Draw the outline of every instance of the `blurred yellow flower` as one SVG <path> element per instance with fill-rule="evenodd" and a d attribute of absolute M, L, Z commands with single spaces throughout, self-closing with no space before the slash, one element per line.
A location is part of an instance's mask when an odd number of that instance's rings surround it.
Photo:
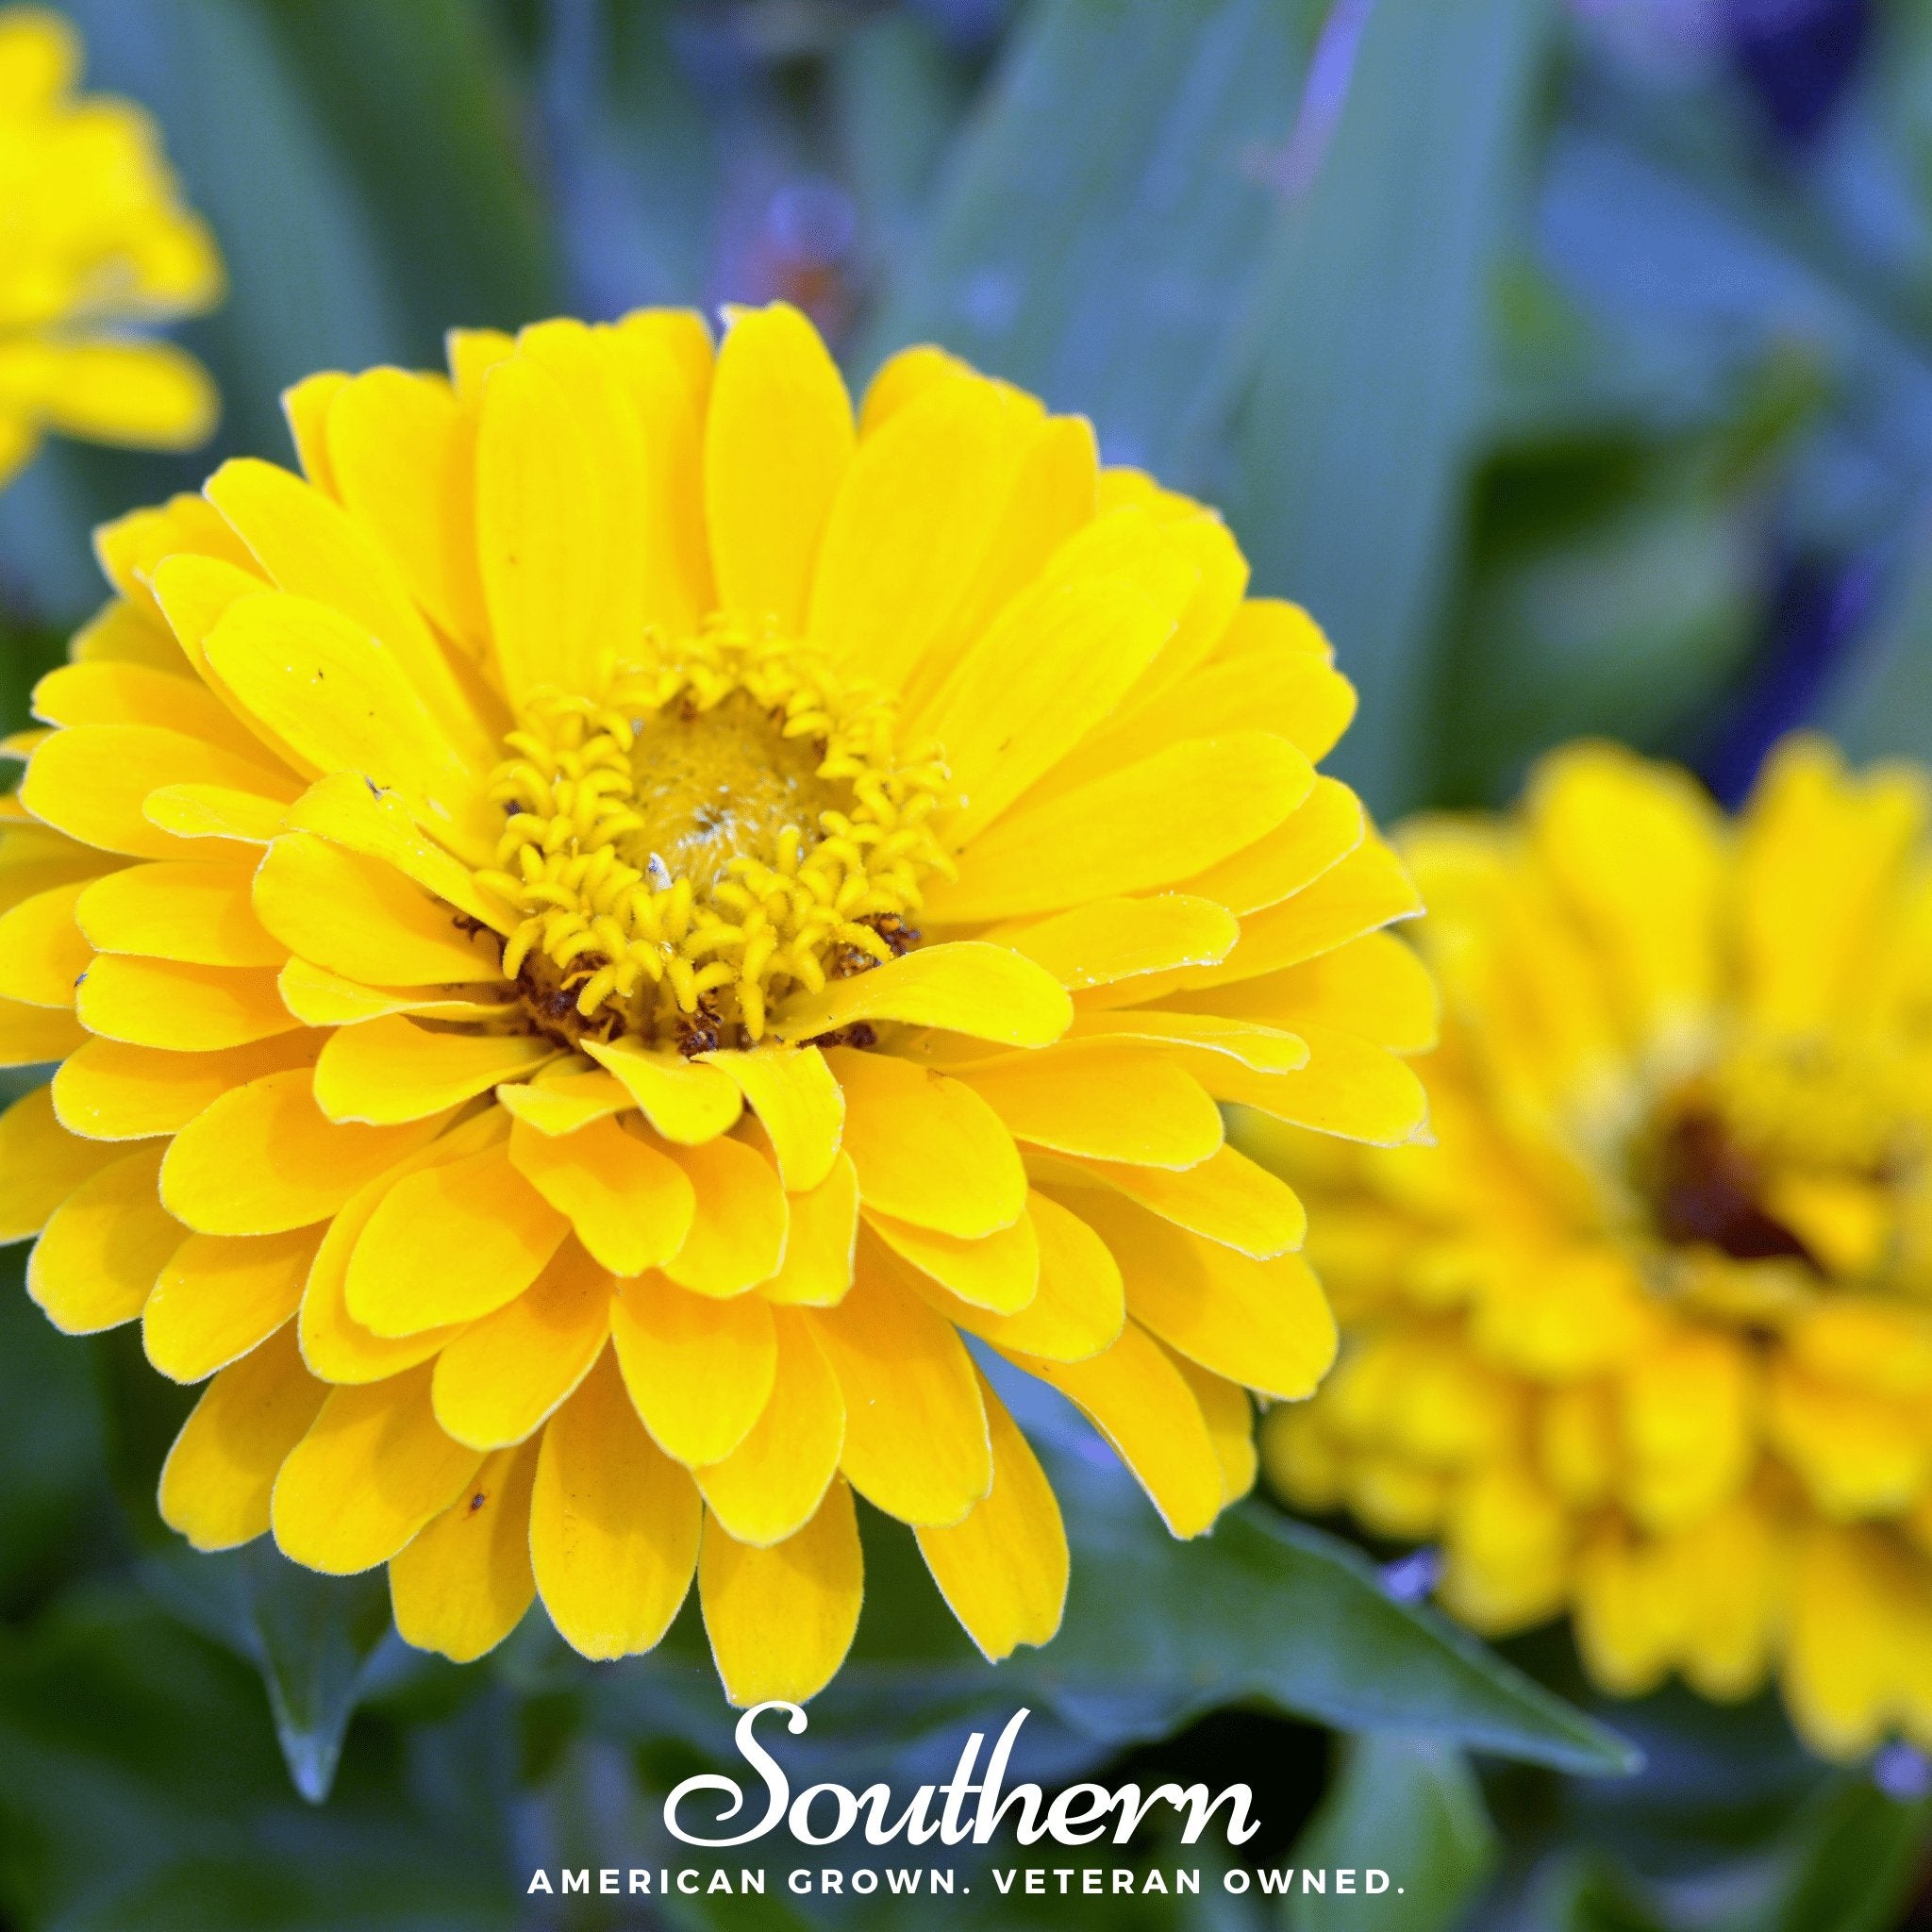
<path fill-rule="evenodd" d="M 1131 472 L 1099 469 L 1091 428 L 926 348 L 887 365 L 858 416 L 811 325 L 785 306 L 738 314 L 717 356 L 698 316 L 668 312 L 452 338 L 453 380 L 390 370 L 311 377 L 287 399 L 307 480 L 255 460 L 100 535 L 119 593 L 35 696 L 41 719 L 0 863 L 0 1039 L 13 1063 L 65 1057 L 51 1085 L 0 1121 L 0 1237 L 37 1234 L 30 1291 L 71 1332 L 141 1319 L 150 1359 L 183 1382 L 213 1376 L 162 1477 L 165 1518 L 205 1549 L 273 1532 L 289 1556 L 330 1573 L 389 1565 L 399 1627 L 413 1641 L 468 1658 L 501 1640 L 538 1592 L 563 1636 L 593 1657 L 651 1647 L 698 1575 L 705 1623 L 731 1696 L 807 1695 L 835 1673 L 853 1634 L 862 1583 L 853 1491 L 911 1526 L 946 1601 L 990 1657 L 1058 1628 L 1068 1557 L 1056 1499 L 961 1334 L 1067 1394 L 1111 1440 L 1177 1536 L 1200 1533 L 1255 1476 L 1249 1394 L 1306 1396 L 1335 1347 L 1291 1190 L 1224 1144 L 1218 1098 L 1333 1131 L 1396 1142 L 1421 1124 L 1423 1089 L 1395 1054 L 1427 1043 L 1434 996 L 1414 956 L 1377 929 L 1417 909 L 1411 883 L 1346 788 L 1315 773 L 1355 706 L 1313 624 L 1292 606 L 1244 599 L 1247 566 L 1217 517 Z"/>
<path fill-rule="evenodd" d="M 1516 817 L 1422 820 L 1401 841 L 1431 908 L 1421 940 L 1445 991 L 1445 1041 L 1424 1068 L 1439 1145 L 1351 1160 L 1263 1129 L 1241 1138 L 1315 1191 L 1317 1262 L 1347 1336 L 1341 1366 L 1315 1404 L 1271 1418 L 1264 1449 L 1271 1479 L 1305 1508 L 1346 1507 L 1375 1533 L 1442 1542 L 1444 1603 L 1483 1633 L 1512 1632 L 1569 1610 L 1591 1674 L 1614 1693 L 1640 1693 L 1674 1670 L 1712 1698 L 1742 1696 L 1774 1672 L 1801 1732 L 1820 1753 L 1852 1757 L 1894 1729 L 1932 1745 L 1932 874 L 1924 774 L 1892 766 L 1852 777 L 1824 742 L 1799 739 L 1775 753 L 1742 817 L 1728 824 L 1685 774 L 1604 744 L 1577 744 L 1545 761 Z"/>
<path fill-rule="evenodd" d="M 177 348 L 118 331 L 206 310 L 218 300 L 224 284 L 219 258 L 205 225 L 182 205 L 149 117 L 128 102 L 72 93 L 81 62 L 78 39 L 60 16 L 33 8 L 0 8 L 0 487 L 26 463 L 46 430 L 108 443 L 167 449 L 192 448 L 211 433 L 219 404 L 213 386 L 201 365 Z"/>

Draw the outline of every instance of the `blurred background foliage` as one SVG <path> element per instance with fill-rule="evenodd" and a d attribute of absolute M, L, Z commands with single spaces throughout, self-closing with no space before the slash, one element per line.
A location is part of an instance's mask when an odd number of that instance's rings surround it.
<path fill-rule="evenodd" d="M 33 679 L 101 594 L 86 534 L 97 520 L 197 481 L 223 453 L 287 454 L 275 391 L 318 367 L 434 363 L 444 326 L 788 296 L 824 326 L 857 381 L 903 342 L 930 337 L 1094 420 L 1107 454 L 1223 504 L 1266 591 L 1310 606 L 1365 699 L 1340 762 L 1382 812 L 1505 798 L 1541 747 L 1591 731 L 1686 758 L 1733 799 L 1780 731 L 1824 723 L 1860 755 L 1932 753 L 1932 9 L 1921 0 L 66 0 L 90 42 L 92 81 L 146 102 L 231 264 L 227 306 L 182 333 L 218 374 L 227 410 L 216 447 L 185 461 L 55 446 L 0 501 L 0 708 L 18 724 Z M 1088 1923 L 1191 1932 L 1390 1926 L 1411 1932 L 1859 1932 L 1932 1923 L 1923 1880 L 1932 1771 L 1899 1748 L 1853 1772 L 1810 1764 L 1768 1704 L 1718 1712 L 1678 1695 L 1596 1708 L 1559 1634 L 1493 1656 L 1410 1605 L 1429 1577 L 1249 1505 L 1203 1547 L 1174 1549 L 1091 1437 L 1037 1405 L 1075 1541 L 1076 1589 L 1060 1642 L 991 1674 L 940 1614 L 902 1540 L 875 1535 L 858 1661 L 818 1705 L 795 1767 L 852 1783 L 942 1776 L 964 1731 L 1029 1704 L 1032 1775 L 1253 1782 L 1265 1827 L 1243 1861 L 1386 1865 L 1401 1896 L 1263 1903 L 1208 1888 L 1199 1900 L 996 1902 L 846 1911 L 862 1924 Z M 19 1292 L 17 1257 L 0 1297 L 0 1924 L 82 1929 L 803 1925 L 803 1902 L 525 1901 L 532 1867 L 670 1862 L 657 1807 L 671 1783 L 728 1751 L 728 1724 L 689 1617 L 654 1659 L 592 1672 L 530 1623 L 495 1659 L 464 1673 L 402 1650 L 378 1579 L 321 1586 L 260 1548 L 215 1561 L 171 1547 L 150 1498 L 182 1402 L 140 1361 L 138 1338 L 60 1341 Z"/>

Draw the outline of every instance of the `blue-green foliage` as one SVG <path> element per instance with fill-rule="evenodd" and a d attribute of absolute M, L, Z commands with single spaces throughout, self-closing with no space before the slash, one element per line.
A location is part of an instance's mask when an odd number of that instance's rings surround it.
<path fill-rule="evenodd" d="M 1105 453 L 1223 504 L 1255 567 L 1255 589 L 1308 603 L 1365 698 L 1340 763 L 1381 810 L 1502 798 L 1546 744 L 1595 731 L 1690 758 L 1733 792 L 1776 731 L 1824 721 L 1860 753 L 1932 754 L 1932 27 L 1924 8 L 1819 1 L 1780 10 L 1856 59 L 1778 50 L 1741 4 L 1455 0 L 66 0 L 89 40 L 93 79 L 146 102 L 230 263 L 226 306 L 182 333 L 220 378 L 226 415 L 213 449 L 178 461 L 56 445 L 0 501 L 0 706 L 19 724 L 32 679 L 98 597 L 91 524 L 198 479 L 222 453 L 286 453 L 275 391 L 313 369 L 434 361 L 444 326 L 785 295 L 813 310 L 858 382 L 896 347 L 931 338 L 1095 421 Z M 1925 1837 L 1923 1766 L 1824 1776 L 1764 1704 L 1725 1715 L 1676 1696 L 1598 1709 L 1558 1638 L 1502 1658 L 1387 1589 L 1367 1553 L 1249 1503 L 1201 1546 L 1176 1547 L 1098 1444 L 1049 1404 L 1029 1416 L 1067 1503 L 1076 1573 L 1064 1637 L 993 1672 L 943 1615 L 903 1531 L 867 1517 L 869 1600 L 852 1666 L 818 1704 L 800 1766 L 846 1782 L 942 1775 L 964 1735 L 1028 1704 L 1040 1775 L 1254 1782 L 1267 1828 L 1241 1866 L 1381 1866 L 1400 1888 L 1382 1897 L 1266 1899 L 1207 1857 L 1150 1843 L 1137 1857 L 1201 1866 L 1200 1898 L 1004 1898 L 985 1877 L 954 1907 L 845 1910 L 884 1932 L 929 1923 L 1175 1927 L 1852 1932 L 1890 1924 Z M 314 1579 L 264 1549 L 199 1559 L 159 1529 L 152 1488 L 186 1399 L 149 1372 L 131 1335 L 63 1342 L 27 1304 L 9 1264 L 0 1306 L 0 1924 L 69 1928 L 628 1926 L 621 1900 L 526 1906 L 528 1871 L 667 1857 L 658 1804 L 677 1778 L 729 1758 L 729 1726 L 691 1610 L 650 1660 L 590 1668 L 533 1619 L 489 1662 L 464 1671 L 407 1653 L 390 1630 L 381 1579 Z M 802 1926 L 831 1908 L 782 1897 L 680 1903 L 656 1924 Z"/>

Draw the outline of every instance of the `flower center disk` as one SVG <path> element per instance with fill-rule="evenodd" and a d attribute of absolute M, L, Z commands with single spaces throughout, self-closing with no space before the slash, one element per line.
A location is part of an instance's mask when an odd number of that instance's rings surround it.
<path fill-rule="evenodd" d="M 784 997 L 886 961 L 912 945 L 924 882 L 952 870 L 930 822 L 949 795 L 945 769 L 935 758 L 903 758 L 891 702 L 844 680 L 808 646 L 742 625 L 716 621 L 701 634 L 619 674 L 600 695 L 543 692 L 527 705 L 491 785 L 507 822 L 488 884 L 523 915 L 503 957 L 535 1024 L 563 1041 L 628 1036 L 693 1052 L 759 1041 Z"/>

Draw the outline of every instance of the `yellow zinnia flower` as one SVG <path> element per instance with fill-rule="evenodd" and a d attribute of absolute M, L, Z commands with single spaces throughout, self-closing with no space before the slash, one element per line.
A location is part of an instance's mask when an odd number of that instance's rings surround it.
<path fill-rule="evenodd" d="M 126 325 L 172 319 L 209 308 L 223 289 L 220 260 L 205 226 L 182 205 L 150 118 L 128 102 L 71 92 L 80 66 L 80 43 L 66 21 L 36 8 L 0 8 L 0 486 L 27 462 L 45 430 L 109 443 L 165 449 L 192 448 L 210 434 L 218 408 L 213 385 L 197 362 L 171 345 L 114 333 Z"/>
<path fill-rule="evenodd" d="M 1270 1419 L 1269 1474 L 1304 1507 L 1345 1507 L 1377 1534 L 1441 1540 L 1445 1604 L 1483 1633 L 1512 1632 L 1569 1610 L 1588 1669 L 1611 1692 L 1637 1694 L 1674 1670 L 1712 1698 L 1745 1695 L 1774 1671 L 1801 1732 L 1823 1754 L 1858 1755 L 1893 1728 L 1932 1744 L 1932 870 L 1924 774 L 1895 766 L 1851 777 L 1823 741 L 1782 746 L 1733 825 L 1684 774 L 1603 744 L 1578 744 L 1547 759 L 1517 817 L 1423 820 L 1402 841 L 1431 908 L 1421 937 L 1449 1008 L 1442 1047 L 1424 1067 L 1439 1146 L 1341 1161 L 1263 1132 L 1271 1156 L 1316 1193 L 1316 1257 L 1347 1336 L 1341 1365 L 1316 1403 Z"/>
<path fill-rule="evenodd" d="M 166 1465 L 162 1514 L 204 1549 L 273 1533 L 298 1562 L 338 1574 L 388 1563 L 403 1635 L 462 1658 L 499 1641 L 538 1591 L 562 1635 L 592 1657 L 651 1647 L 697 1577 L 714 1654 L 734 1698 L 808 1694 L 839 1667 L 862 1588 L 853 1491 L 913 1527 L 940 1590 L 990 1657 L 1058 1628 L 1068 1555 L 1052 1491 L 960 1338 L 975 1336 L 1092 1416 L 1181 1537 L 1201 1532 L 1254 1478 L 1248 1394 L 1306 1396 L 1335 1342 L 1291 1189 L 1224 1144 L 1217 1095 L 1336 1130 L 1400 1139 L 1421 1120 L 1422 1088 L 1391 1053 L 1430 1024 L 1432 995 L 1411 955 L 1374 929 L 1416 909 L 1411 884 L 1345 787 L 1314 774 L 1355 702 L 1303 612 L 1244 596 L 1246 565 L 1217 518 L 1133 473 L 1100 471 L 1090 428 L 928 349 L 890 363 L 855 425 L 841 380 L 808 323 L 785 307 L 737 315 L 720 353 L 688 312 L 454 337 L 453 379 L 385 370 L 312 377 L 288 398 L 307 480 L 258 460 L 225 464 L 204 491 L 106 528 L 99 547 L 120 594 L 35 696 L 41 718 L 0 873 L 18 903 L 0 924 L 0 1024 L 14 1061 L 68 1057 L 0 1125 L 0 1236 L 39 1234 L 29 1290 L 69 1331 L 141 1319 L 150 1359 L 180 1381 L 214 1376 Z"/>

